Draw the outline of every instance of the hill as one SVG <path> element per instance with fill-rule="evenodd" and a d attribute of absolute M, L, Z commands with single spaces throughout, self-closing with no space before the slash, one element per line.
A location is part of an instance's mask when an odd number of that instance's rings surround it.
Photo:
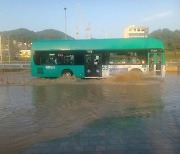
<path fill-rule="evenodd" d="M 53 39 L 60 40 L 64 39 L 65 35 L 63 32 L 52 29 L 49 29 L 47 30 L 40 31 L 36 33 L 37 39 L 36 37 L 37 40 L 42 39 L 47 39 L 47 40 L 51 39 L 55 40 Z M 67 39 L 74 39 L 72 37 L 68 36 Z"/>
<path fill-rule="evenodd" d="M 165 50 L 168 51 L 180 51 L 180 30 L 170 31 L 172 30 L 166 29 L 161 29 L 154 31 L 148 35 L 150 36 L 148 37 L 151 37 L 159 39 L 163 41 L 165 46 Z"/>
<path fill-rule="evenodd" d="M 8 36 L 9 36 L 10 41 L 16 40 L 18 42 L 23 42 L 30 43 L 34 41 L 35 40 L 44 39 L 49 40 L 49 39 L 53 40 L 58 39 L 64 39 L 65 34 L 62 32 L 57 30 L 49 29 L 37 32 L 31 31 L 27 29 L 22 28 L 18 29 L 9 31 L 0 32 L 0 34 L 2 37 L 2 41 L 3 45 L 6 41 Z M 70 36 L 67 36 L 68 39 L 74 39 Z"/>
<path fill-rule="evenodd" d="M 2 38 L 2 45 L 3 57 L 7 57 L 7 55 L 9 55 L 8 51 L 10 51 L 11 58 L 13 59 L 17 56 L 18 56 L 20 50 L 25 50 L 30 49 L 31 45 L 31 43 L 35 40 L 41 40 L 39 39 L 46 40 L 60 40 L 64 39 L 65 35 L 63 32 L 57 30 L 49 29 L 37 32 L 31 31 L 27 29 L 22 28 L 14 30 L 8 31 L 6 31 L 0 32 L 0 34 Z M 70 36 L 67 36 L 67 39 L 75 39 Z M 8 46 L 9 43 L 9 48 Z"/>

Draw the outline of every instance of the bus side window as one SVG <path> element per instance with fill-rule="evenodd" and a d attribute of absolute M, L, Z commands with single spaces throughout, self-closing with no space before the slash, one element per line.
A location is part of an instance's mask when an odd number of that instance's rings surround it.
<path fill-rule="evenodd" d="M 57 64 L 59 65 L 63 64 L 63 54 L 59 54 L 58 52 L 57 59 Z"/>
<path fill-rule="evenodd" d="M 74 55 L 70 54 L 71 55 L 65 55 L 64 58 L 64 64 L 66 65 L 70 65 L 74 64 Z"/>
<path fill-rule="evenodd" d="M 74 60 L 74 64 L 77 65 L 83 65 L 84 63 L 84 54 L 80 53 L 78 53 L 73 56 L 75 56 Z"/>
<path fill-rule="evenodd" d="M 49 63 L 49 58 L 47 57 L 45 61 L 45 64 L 49 64 L 50 62 Z"/>
<path fill-rule="evenodd" d="M 108 65 L 109 63 L 109 53 L 106 53 L 102 55 L 102 64 L 104 65 Z"/>
<path fill-rule="evenodd" d="M 74 64 L 74 55 L 71 54 L 70 57 L 70 64 Z"/>

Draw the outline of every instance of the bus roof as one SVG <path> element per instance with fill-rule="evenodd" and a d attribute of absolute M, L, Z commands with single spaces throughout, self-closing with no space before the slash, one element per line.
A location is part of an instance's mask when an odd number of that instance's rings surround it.
<path fill-rule="evenodd" d="M 36 51 L 51 51 L 68 50 L 66 51 L 73 50 L 132 50 L 155 49 L 164 49 L 164 45 L 162 41 L 157 39 L 151 38 L 120 38 L 116 39 L 94 39 L 74 40 L 38 40 L 34 42 L 33 43 L 31 49 L 31 50 Z"/>

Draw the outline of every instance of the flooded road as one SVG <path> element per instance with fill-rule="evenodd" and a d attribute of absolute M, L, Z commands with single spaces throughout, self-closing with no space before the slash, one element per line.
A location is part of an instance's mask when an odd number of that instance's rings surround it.
<path fill-rule="evenodd" d="M 85 80 L 75 79 L 71 81 L 63 79 L 57 85 L 55 81 L 51 80 L 49 84 L 49 79 L 42 79 L 37 81 L 48 83 L 48 84 L 34 85 L 36 84 L 23 86 L 17 85 L 4 85 L 0 86 L 0 153 L 19 153 L 25 148 L 36 142 L 42 141 L 59 137 L 63 137 L 71 133 L 76 132 L 96 120 L 106 118 L 129 117 L 150 116 L 168 111 L 180 111 L 180 97 L 179 93 L 180 89 L 180 75 L 174 74 L 169 74 L 163 79 L 158 80 L 152 79 L 140 81 L 135 81 L 131 82 L 125 81 L 118 82 L 118 79 L 114 82 L 107 82 L 103 80 Z"/>

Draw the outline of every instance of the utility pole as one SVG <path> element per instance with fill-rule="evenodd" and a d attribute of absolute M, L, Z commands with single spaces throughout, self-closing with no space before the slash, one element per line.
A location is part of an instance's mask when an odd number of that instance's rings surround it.
<path fill-rule="evenodd" d="M 64 8 L 65 12 L 65 40 L 67 40 L 67 28 L 66 17 L 67 19 L 66 13 L 66 9 L 68 8 Z"/>
<path fill-rule="evenodd" d="M 1 59 L 0 59 L 2 63 L 2 51 L 1 38 L 1 34 L 0 37 L 0 55 Z"/>

